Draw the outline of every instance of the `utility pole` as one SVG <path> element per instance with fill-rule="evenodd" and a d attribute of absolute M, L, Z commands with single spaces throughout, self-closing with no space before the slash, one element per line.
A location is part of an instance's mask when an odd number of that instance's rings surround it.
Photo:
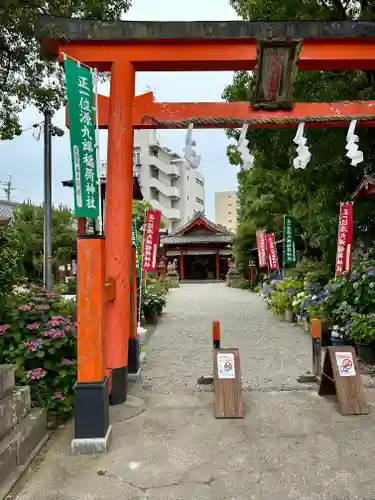
<path fill-rule="evenodd" d="M 11 200 L 11 192 L 13 191 L 12 184 L 12 177 L 10 174 L 9 177 L 8 181 L 1 181 L 0 184 L 5 187 L 1 188 L 3 189 L 6 195 L 6 199 L 9 203 Z"/>
<path fill-rule="evenodd" d="M 51 142 L 52 133 L 51 112 L 47 110 L 44 114 L 44 269 L 43 278 L 45 290 L 48 292 L 52 292 L 52 159 Z"/>

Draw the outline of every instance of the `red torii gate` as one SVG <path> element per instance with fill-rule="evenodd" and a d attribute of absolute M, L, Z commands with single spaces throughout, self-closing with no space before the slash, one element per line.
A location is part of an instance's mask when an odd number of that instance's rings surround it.
<path fill-rule="evenodd" d="M 133 128 L 182 128 L 192 120 L 198 128 L 238 126 L 252 114 L 252 123 L 261 126 L 290 126 L 301 121 L 319 121 L 321 125 L 340 125 L 354 118 L 374 124 L 373 103 L 296 104 L 291 112 L 252 112 L 248 103 L 153 103 L 149 94 L 135 98 L 135 71 L 209 71 L 254 70 L 257 58 L 257 40 L 298 39 L 303 41 L 297 64 L 299 70 L 375 70 L 375 24 L 370 22 L 233 22 L 156 23 L 142 22 L 100 22 L 45 17 L 40 19 L 38 30 L 43 46 L 49 53 L 61 58 L 63 53 L 88 65 L 111 73 L 110 100 L 101 99 L 101 126 L 109 128 L 108 145 L 106 227 L 105 238 L 84 237 L 78 240 L 79 263 L 78 310 L 78 382 L 76 388 L 75 436 L 74 447 L 83 448 L 94 440 L 96 451 L 105 450 L 110 432 L 108 412 L 108 391 L 112 381 L 111 396 L 113 404 L 125 401 L 128 357 L 128 340 L 130 336 L 130 288 L 132 188 Z"/>
<path fill-rule="evenodd" d="M 332 127 L 347 127 L 350 120 L 359 119 L 358 126 L 375 127 L 375 101 L 359 101 L 355 102 L 347 101 L 337 102 L 295 103 L 292 111 L 279 110 L 275 111 L 255 110 L 246 102 L 155 102 L 153 91 L 135 96 L 132 106 L 132 124 L 134 129 L 176 129 L 187 128 L 188 124 L 193 122 L 196 129 L 208 129 L 239 128 L 244 123 L 248 123 L 253 128 L 289 128 L 296 127 L 298 123 L 303 122 L 310 128 L 327 126 Z M 109 122 L 110 98 L 99 94 L 99 129 L 108 129 Z M 69 126 L 67 111 L 66 112 L 66 125 Z"/>

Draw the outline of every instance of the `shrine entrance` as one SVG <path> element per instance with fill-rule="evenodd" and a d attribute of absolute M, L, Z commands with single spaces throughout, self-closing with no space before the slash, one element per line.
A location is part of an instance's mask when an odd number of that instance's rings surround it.
<path fill-rule="evenodd" d="M 375 126 L 375 102 L 335 103 L 293 103 L 292 86 L 294 70 L 375 70 L 375 34 L 372 22 L 334 22 L 198 22 L 190 23 L 108 22 L 42 17 L 37 24 L 38 35 L 46 52 L 62 60 L 63 55 L 111 75 L 110 97 L 99 99 L 99 126 L 108 128 L 107 193 L 105 235 L 80 237 L 78 241 L 78 380 L 76 391 L 74 449 L 83 451 L 88 441 L 95 444 L 97 451 L 105 450 L 111 430 L 108 409 L 108 392 L 113 404 L 125 402 L 127 391 L 127 377 L 130 353 L 137 357 L 136 339 L 132 330 L 130 294 L 132 251 L 132 201 L 133 129 L 138 128 L 187 128 L 191 122 L 195 128 L 241 128 L 245 123 L 252 127 L 296 127 L 300 122 L 312 126 L 347 126 L 349 121 L 358 120 L 359 125 Z M 251 102 L 233 103 L 156 103 L 151 92 L 135 98 L 135 71 L 231 71 L 256 69 L 258 78 Z"/>

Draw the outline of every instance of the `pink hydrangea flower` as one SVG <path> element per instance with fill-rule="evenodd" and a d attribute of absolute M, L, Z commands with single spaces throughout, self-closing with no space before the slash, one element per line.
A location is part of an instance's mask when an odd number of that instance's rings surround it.
<path fill-rule="evenodd" d="M 34 352 L 38 351 L 41 346 L 42 348 L 43 342 L 42 340 L 31 340 L 29 341 L 24 342 L 24 347 L 29 350 L 33 352 Z"/>
<path fill-rule="evenodd" d="M 10 325 L 6 324 L 2 325 L 0 325 L 0 334 L 6 333 L 10 328 Z"/>
<path fill-rule="evenodd" d="M 54 339 L 58 339 L 65 338 L 65 333 L 55 328 L 51 328 L 53 329 L 49 329 L 44 332 L 44 336 L 45 338 Z"/>
<path fill-rule="evenodd" d="M 37 304 L 36 309 L 42 311 L 46 311 L 50 309 L 50 306 L 49 305 L 41 304 L 42 305 L 38 305 Z"/>
<path fill-rule="evenodd" d="M 53 399 L 56 400 L 64 401 L 66 398 L 62 393 L 58 391 L 59 392 L 55 392 L 53 396 Z"/>
<path fill-rule="evenodd" d="M 53 327 L 55 327 L 63 324 L 68 322 L 69 320 L 66 318 L 62 316 L 52 316 L 50 322 L 49 320 L 49 325 Z"/>
<path fill-rule="evenodd" d="M 38 381 L 42 379 L 46 376 L 47 372 L 42 368 L 37 368 L 30 370 L 27 372 L 27 376 L 30 381 Z"/>
<path fill-rule="evenodd" d="M 19 306 L 18 309 L 21 311 L 29 311 L 33 308 L 29 305 L 21 305 L 23 306 Z"/>
<path fill-rule="evenodd" d="M 68 366 L 72 365 L 72 360 L 65 358 L 61 360 L 61 366 Z"/>
<path fill-rule="evenodd" d="M 32 323 L 27 325 L 27 329 L 32 330 L 38 330 L 40 328 L 40 324 L 36 323 Z"/>

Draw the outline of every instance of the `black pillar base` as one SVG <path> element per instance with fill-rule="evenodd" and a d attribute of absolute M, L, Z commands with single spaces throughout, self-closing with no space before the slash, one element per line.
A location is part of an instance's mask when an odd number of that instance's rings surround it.
<path fill-rule="evenodd" d="M 128 348 L 128 370 L 129 374 L 137 374 L 139 370 L 140 366 L 140 346 L 139 337 L 135 338 L 137 339 L 129 339 Z"/>
<path fill-rule="evenodd" d="M 74 439 L 88 439 L 105 438 L 107 434 L 109 426 L 109 406 L 108 379 L 106 376 L 103 381 L 99 382 L 83 383 L 76 382 L 75 387 L 74 427 Z"/>
<path fill-rule="evenodd" d="M 116 368 L 112 370 L 112 390 L 110 396 L 110 405 L 116 405 L 121 404 L 125 402 L 127 398 L 128 386 L 128 382 L 127 378 L 128 374 L 128 367 Z"/>

